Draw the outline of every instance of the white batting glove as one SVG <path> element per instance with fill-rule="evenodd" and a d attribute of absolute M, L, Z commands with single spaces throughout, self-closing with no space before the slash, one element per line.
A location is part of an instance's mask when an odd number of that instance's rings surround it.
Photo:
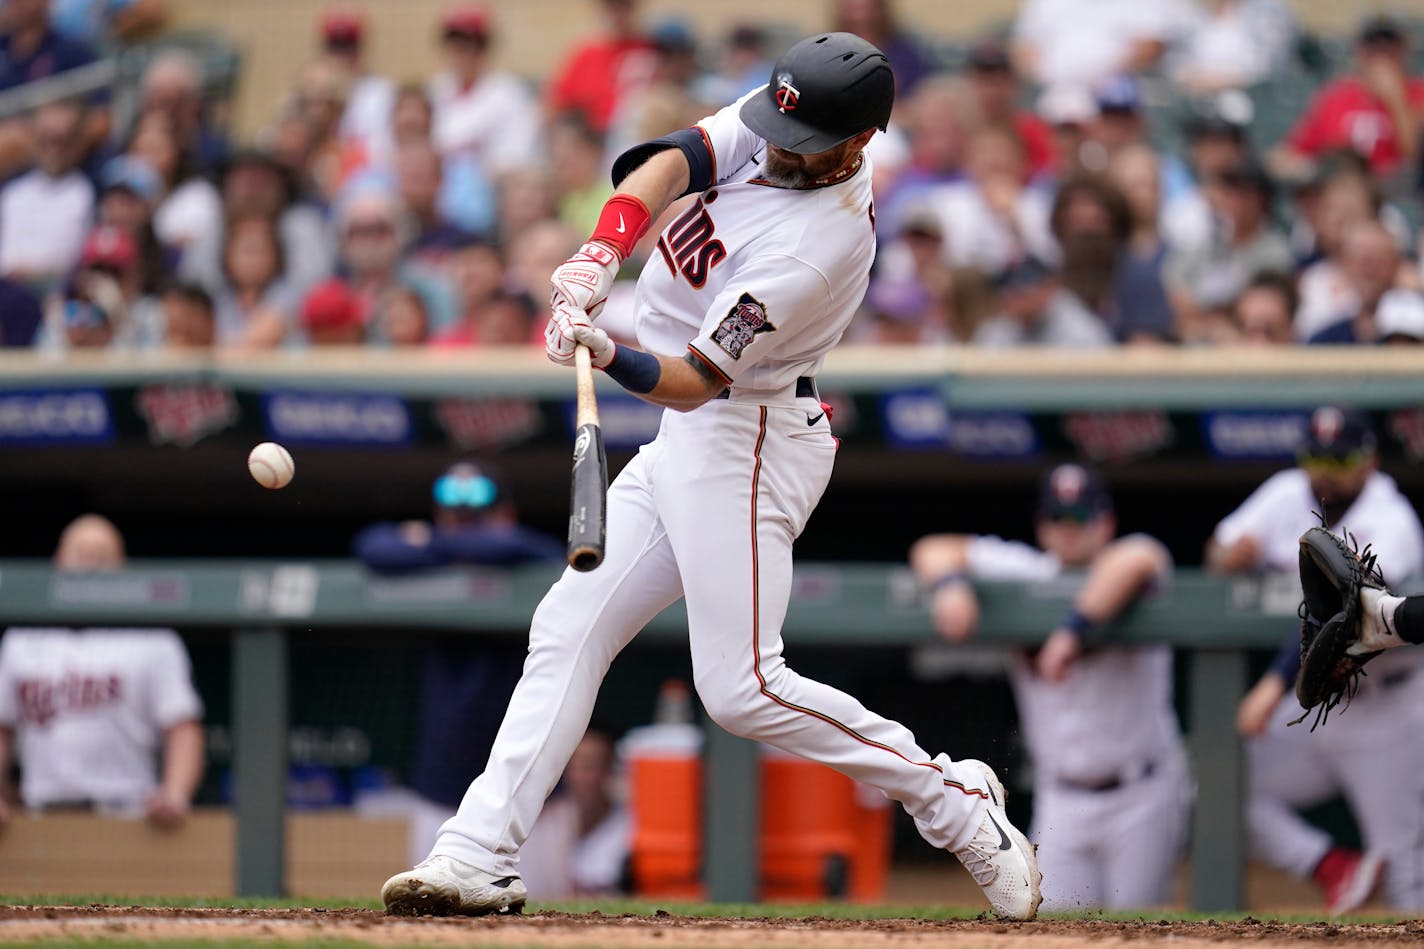
<path fill-rule="evenodd" d="M 596 368 L 606 368 L 613 360 L 616 350 L 616 345 L 605 331 L 595 326 L 581 325 L 574 325 L 573 332 L 575 342 L 589 349 L 592 365 Z"/>
<path fill-rule="evenodd" d="M 584 244 L 572 257 L 555 269 L 551 277 L 551 304 L 555 309 L 564 306 L 584 311 L 592 321 L 603 309 L 608 294 L 621 264 L 618 254 L 603 243 L 591 241 Z"/>
<path fill-rule="evenodd" d="M 584 311 L 565 305 L 556 305 L 546 326 L 545 334 L 546 344 L 546 356 L 550 361 L 560 365 L 569 366 L 574 363 L 574 351 L 577 344 L 575 332 L 578 327 L 590 328 L 589 320 Z"/>

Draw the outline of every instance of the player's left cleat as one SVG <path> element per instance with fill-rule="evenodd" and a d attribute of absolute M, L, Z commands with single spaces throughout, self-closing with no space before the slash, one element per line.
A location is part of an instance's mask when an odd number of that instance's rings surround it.
<path fill-rule="evenodd" d="M 413 869 L 391 877 L 382 887 L 382 898 L 388 914 L 403 916 L 478 916 L 499 913 L 521 913 L 527 899 L 527 888 L 518 876 L 499 877 L 449 857 L 436 855 L 427 859 Z"/>
<path fill-rule="evenodd" d="M 1363 655 L 1408 644 L 1398 634 L 1389 619 L 1401 598 L 1390 595 L 1388 590 L 1369 586 L 1361 587 L 1359 596 L 1360 610 L 1359 641 L 1346 648 L 1349 655 Z"/>
<path fill-rule="evenodd" d="M 1009 920 L 1033 920 L 1043 899 L 1040 892 L 1042 876 L 1038 868 L 1035 850 L 1024 835 L 1009 822 L 1004 806 L 1006 798 L 1005 790 L 992 768 L 979 760 L 966 759 L 958 763 L 982 770 L 990 797 L 986 804 L 980 826 L 966 847 L 955 854 L 984 892 L 997 916 Z"/>

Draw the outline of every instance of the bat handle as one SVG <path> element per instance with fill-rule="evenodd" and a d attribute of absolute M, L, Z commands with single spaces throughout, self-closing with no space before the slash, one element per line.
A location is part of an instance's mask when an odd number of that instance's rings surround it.
<path fill-rule="evenodd" d="M 574 351 L 577 405 L 576 427 L 581 428 L 586 425 L 599 425 L 599 419 L 590 349 L 582 344 L 576 344 Z"/>

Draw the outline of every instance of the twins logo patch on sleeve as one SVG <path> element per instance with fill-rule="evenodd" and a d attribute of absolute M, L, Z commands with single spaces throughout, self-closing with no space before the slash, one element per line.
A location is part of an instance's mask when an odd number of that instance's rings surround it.
<path fill-rule="evenodd" d="M 713 333 L 711 339 L 734 359 L 739 359 L 745 347 L 752 342 L 757 334 L 775 331 L 776 327 L 768 320 L 765 305 L 745 291 Z"/>

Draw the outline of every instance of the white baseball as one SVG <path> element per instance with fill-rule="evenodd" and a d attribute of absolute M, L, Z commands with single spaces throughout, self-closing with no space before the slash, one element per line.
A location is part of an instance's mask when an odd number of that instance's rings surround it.
<path fill-rule="evenodd" d="M 265 488 L 272 489 L 279 489 L 286 486 L 293 478 L 295 471 L 294 462 L 289 452 L 279 444 L 272 442 L 263 442 L 254 447 L 248 457 L 248 469 L 255 481 Z"/>

